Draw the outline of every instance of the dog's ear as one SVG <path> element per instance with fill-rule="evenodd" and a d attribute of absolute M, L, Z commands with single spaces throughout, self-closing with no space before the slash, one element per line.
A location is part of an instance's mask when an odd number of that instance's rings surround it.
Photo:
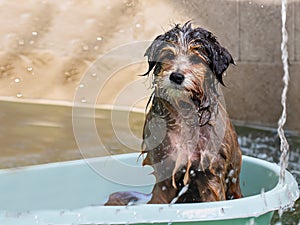
<path fill-rule="evenodd" d="M 156 62 L 154 61 L 149 61 L 148 59 L 148 68 L 147 72 L 141 75 L 141 76 L 145 76 L 149 75 L 149 74 L 155 66 L 156 64 Z"/>
<path fill-rule="evenodd" d="M 159 35 L 159 36 L 155 38 L 155 39 L 147 49 L 144 55 L 145 56 L 148 58 L 148 70 L 145 74 L 141 75 L 144 76 L 149 75 L 149 74 L 156 65 L 159 64 L 158 59 L 159 54 L 161 49 L 165 43 L 164 40 L 163 42 L 164 37 L 163 35 Z"/>
<path fill-rule="evenodd" d="M 206 52 L 207 56 L 209 60 L 208 61 L 209 66 L 212 71 L 216 76 L 217 79 L 223 86 L 224 84 L 222 75 L 231 63 L 235 64 L 233 59 L 231 55 L 227 49 L 221 46 L 217 40 L 217 38 L 210 32 L 202 28 L 198 27 L 193 30 L 191 34 L 192 38 L 192 39 L 196 39 L 199 44 L 203 46 Z"/>
<path fill-rule="evenodd" d="M 224 85 L 223 78 L 222 76 L 225 71 L 229 66 L 231 64 L 235 64 L 235 63 L 231 55 L 227 49 L 223 47 L 216 41 L 215 42 L 211 42 L 205 46 L 210 60 L 210 64 L 209 66 L 216 76 L 217 80 L 223 85 Z"/>

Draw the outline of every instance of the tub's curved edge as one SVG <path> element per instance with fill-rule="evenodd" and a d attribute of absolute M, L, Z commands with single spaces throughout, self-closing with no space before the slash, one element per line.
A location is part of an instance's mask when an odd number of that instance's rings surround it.
<path fill-rule="evenodd" d="M 198 221 L 216 221 L 257 217 L 276 210 L 287 207 L 292 205 L 299 196 L 299 192 L 298 185 L 294 177 L 286 170 L 286 178 L 283 184 L 279 183 L 271 190 L 261 194 L 234 200 L 218 202 L 185 204 L 176 204 L 172 205 L 158 204 L 131 206 L 94 206 L 76 209 L 76 210 L 39 210 L 17 214 L 11 214 L 11 212 L 1 211 L 0 212 L 2 222 L 13 221 L 21 221 L 35 222 L 39 220 L 46 223 L 55 224 L 81 223 L 85 224 L 92 223 L 112 223 L 117 224 L 136 223 L 175 222 Z M 279 175 L 280 169 L 278 165 L 247 156 L 243 156 L 243 161 L 251 162 L 265 167 L 273 171 Z M 132 153 L 123 155 L 111 156 L 120 159 L 136 157 L 139 153 Z M 82 160 L 77 160 L 64 163 L 66 165 L 72 165 L 82 162 Z M 35 166 L 31 169 L 37 169 L 41 166 Z M 94 158 L 95 162 L 100 158 Z M 54 166 L 49 163 L 48 167 Z"/>

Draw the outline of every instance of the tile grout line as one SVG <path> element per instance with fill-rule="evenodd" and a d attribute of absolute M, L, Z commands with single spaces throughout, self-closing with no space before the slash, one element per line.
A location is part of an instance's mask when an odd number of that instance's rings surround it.
<path fill-rule="evenodd" d="M 297 54 L 297 28 L 296 30 L 297 24 L 297 9 L 296 11 L 297 4 L 296 2 L 292 2 L 293 14 L 294 18 L 292 19 L 294 19 L 293 26 L 294 33 L 293 34 L 294 38 L 293 36 L 294 40 L 293 40 L 294 42 L 294 61 L 297 62 L 299 60 Z"/>
<path fill-rule="evenodd" d="M 242 61 L 241 56 L 241 38 L 240 23 L 240 7 L 239 3 L 240 4 L 239 0 L 236 0 L 236 6 L 238 21 L 237 25 L 238 35 L 238 57 L 237 61 Z"/>

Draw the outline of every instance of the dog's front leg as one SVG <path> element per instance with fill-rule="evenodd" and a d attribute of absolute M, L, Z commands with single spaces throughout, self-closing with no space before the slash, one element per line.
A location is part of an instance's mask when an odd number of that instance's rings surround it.
<path fill-rule="evenodd" d="M 168 204 L 177 196 L 178 190 L 173 187 L 172 185 L 172 181 L 171 179 L 167 179 L 165 180 L 160 182 L 155 184 L 155 185 L 152 192 L 152 197 L 150 201 L 147 203 L 152 204 Z"/>

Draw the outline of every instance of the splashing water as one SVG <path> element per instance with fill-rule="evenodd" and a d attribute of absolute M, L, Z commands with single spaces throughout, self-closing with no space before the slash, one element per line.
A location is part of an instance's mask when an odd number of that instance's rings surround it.
<path fill-rule="evenodd" d="M 281 100 L 281 104 L 283 108 L 281 116 L 278 122 L 278 133 L 280 140 L 280 149 L 281 153 L 280 162 L 281 169 L 280 176 L 280 182 L 283 183 L 285 179 L 285 170 L 287 167 L 288 163 L 289 149 L 289 145 L 285 136 L 285 134 L 283 129 L 284 123 L 285 125 L 287 115 L 286 114 L 286 103 L 288 87 L 289 80 L 288 63 L 288 53 L 287 48 L 288 34 L 286 28 L 286 16 L 287 4 L 287 0 L 282 0 L 282 6 L 281 10 L 282 20 L 282 40 L 281 47 L 283 67 L 284 74 L 283 75 L 283 79 L 284 87 L 282 93 Z"/>
<path fill-rule="evenodd" d="M 189 185 L 190 184 L 186 184 L 180 191 L 177 196 L 173 199 L 172 200 L 170 203 L 171 204 L 175 204 L 180 197 L 185 193 L 187 192 Z"/>

